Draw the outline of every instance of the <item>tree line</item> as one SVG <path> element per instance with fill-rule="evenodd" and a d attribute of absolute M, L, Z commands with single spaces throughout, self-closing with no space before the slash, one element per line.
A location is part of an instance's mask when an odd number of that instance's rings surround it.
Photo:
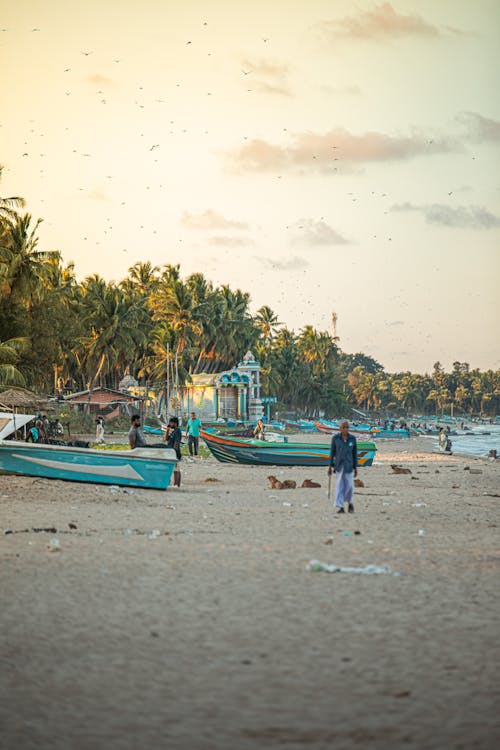
<path fill-rule="evenodd" d="M 448 412 L 492 415 L 499 412 L 500 371 L 471 369 L 467 363 L 456 362 L 448 373 L 436 362 L 432 374 L 386 373 L 382 365 L 368 355 L 344 353 L 332 336 L 309 325 L 296 332 L 286 327 L 268 305 L 251 314 L 249 293 L 225 285 L 215 286 L 201 272 L 182 277 L 179 265 L 153 266 L 149 261 L 132 264 L 124 280 L 108 283 L 96 273 L 78 282 L 73 263 L 64 263 L 60 252 L 38 249 L 38 222 L 25 212 L 23 199 L 16 197 L 0 199 L 0 386 L 26 386 L 45 393 L 54 393 L 59 379 L 72 381 L 75 390 L 91 389 L 99 385 L 115 388 L 126 372 L 143 384 L 162 388 L 175 359 L 180 385 L 189 383 L 192 375 L 203 372 L 214 373 L 233 367 L 250 348 L 260 363 L 263 395 L 277 397 L 277 409 L 312 416 L 322 413 L 330 417 L 348 413 L 351 406 L 383 413 L 392 410 L 423 414 Z"/>

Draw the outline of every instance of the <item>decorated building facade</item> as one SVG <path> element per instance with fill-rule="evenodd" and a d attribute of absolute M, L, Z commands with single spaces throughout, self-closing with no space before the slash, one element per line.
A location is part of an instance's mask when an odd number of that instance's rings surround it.
<path fill-rule="evenodd" d="M 248 421 L 254 421 L 263 415 L 264 411 L 261 398 L 260 365 L 249 350 L 235 368 L 216 374 L 201 374 L 192 376 L 192 382 L 183 389 L 182 399 L 184 410 L 188 413 L 194 410 L 200 418 L 205 421 L 220 419 Z"/>

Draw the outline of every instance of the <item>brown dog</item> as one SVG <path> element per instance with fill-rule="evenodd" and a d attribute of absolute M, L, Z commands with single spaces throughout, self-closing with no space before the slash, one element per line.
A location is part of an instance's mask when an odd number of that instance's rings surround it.
<path fill-rule="evenodd" d="M 279 490 L 283 489 L 283 483 L 276 478 L 277 477 L 270 475 L 272 476 L 268 476 L 269 485 L 271 489 L 275 490 Z"/>
<path fill-rule="evenodd" d="M 396 474 L 410 474 L 412 473 L 410 469 L 408 468 L 404 468 L 397 465 L 391 465 L 392 471 L 391 473 Z"/>
<path fill-rule="evenodd" d="M 320 484 L 309 479 L 304 479 L 303 484 L 302 482 L 301 488 L 320 488 L 321 486 Z"/>
<path fill-rule="evenodd" d="M 285 480 L 282 482 L 272 475 L 267 477 L 270 484 L 270 488 L 274 490 L 288 489 L 292 489 L 296 488 L 296 482 L 293 480 Z"/>

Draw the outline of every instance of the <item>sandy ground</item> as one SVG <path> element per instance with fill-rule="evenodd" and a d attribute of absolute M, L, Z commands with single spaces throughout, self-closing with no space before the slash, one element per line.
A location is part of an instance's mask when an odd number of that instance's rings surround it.
<path fill-rule="evenodd" d="M 362 748 L 467 749 L 496 747 L 499 738 L 498 627 L 498 546 L 500 462 L 426 454 L 430 442 L 415 439 L 399 443 L 380 440 L 376 466 L 359 471 L 366 486 L 355 493 L 356 514 L 336 517 L 328 501 L 326 469 L 240 467 L 216 463 L 212 458 L 183 463 L 183 487 L 178 491 L 114 490 L 108 487 L 0 475 L 0 747 L 19 750 L 101 750 L 169 749 L 218 750 Z M 311 572 L 305 568 L 311 559 L 345 566 L 388 565 L 398 576 Z M 268 473 L 301 481 L 306 477 L 322 482 L 322 489 L 271 491 L 266 486 Z M 391 462 L 410 468 L 412 475 L 391 475 Z M 59 539 L 60 550 L 48 550 L 52 537 Z M 40 528 L 55 527 L 57 532 L 33 532 Z"/>

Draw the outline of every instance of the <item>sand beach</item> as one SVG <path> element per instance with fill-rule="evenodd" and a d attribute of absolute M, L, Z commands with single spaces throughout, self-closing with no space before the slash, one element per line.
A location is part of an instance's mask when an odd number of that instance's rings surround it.
<path fill-rule="evenodd" d="M 326 496 L 326 469 L 245 467 L 219 464 L 213 458 L 183 461 L 183 484 L 179 491 L 134 490 L 0 475 L 0 704 L 1 748 L 13 749 L 133 750 L 137 748 L 183 750 L 374 748 L 494 748 L 499 738 L 498 635 L 498 549 L 500 462 L 431 453 L 428 439 L 379 442 L 375 466 L 359 471 L 365 486 L 355 492 L 355 515 L 335 516 Z M 392 573 L 376 575 L 312 572 L 306 568 L 311 559 L 343 566 L 387 565 Z M 269 473 L 301 482 L 305 477 L 321 482 L 321 489 L 269 490 L 266 478 Z M 391 474 L 391 463 L 411 469 L 411 475 Z"/>

